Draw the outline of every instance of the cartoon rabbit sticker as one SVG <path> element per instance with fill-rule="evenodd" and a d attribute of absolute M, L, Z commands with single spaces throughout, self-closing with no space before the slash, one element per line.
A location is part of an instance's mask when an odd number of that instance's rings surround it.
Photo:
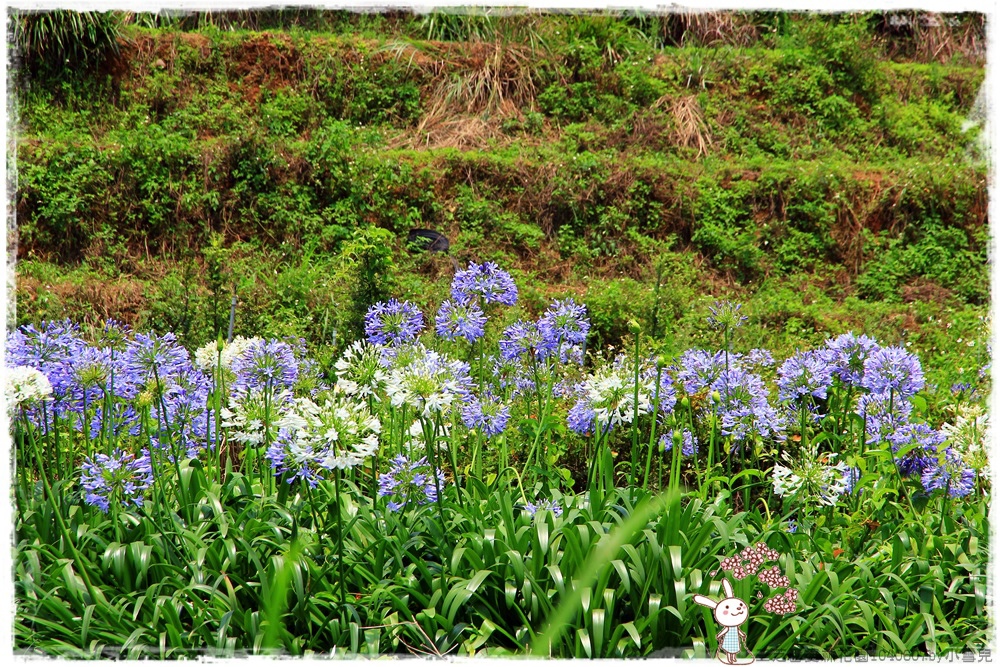
<path fill-rule="evenodd" d="M 723 628 L 717 635 L 719 649 L 716 655 L 723 664 L 734 665 L 747 665 L 754 662 L 754 657 L 746 646 L 746 634 L 738 629 L 749 617 L 749 607 L 747 603 L 734 596 L 733 587 L 727 579 L 723 579 L 722 586 L 726 597 L 717 602 L 701 595 L 695 595 L 693 599 L 697 604 L 713 609 L 715 618 Z M 741 660 L 736 658 L 742 645 L 751 657 Z"/>

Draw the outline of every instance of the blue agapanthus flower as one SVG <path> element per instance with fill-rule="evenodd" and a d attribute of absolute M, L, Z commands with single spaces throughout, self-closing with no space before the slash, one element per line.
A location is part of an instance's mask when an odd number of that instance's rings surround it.
<path fill-rule="evenodd" d="M 939 446 L 945 442 L 946 436 L 943 432 L 933 429 L 928 424 L 907 422 L 897 426 L 895 430 L 885 438 L 891 444 L 893 452 L 898 453 L 901 449 L 916 445 L 902 456 L 895 459 L 901 474 L 905 476 L 921 475 L 926 467 L 938 459 Z"/>
<path fill-rule="evenodd" d="M 472 429 L 479 428 L 487 438 L 501 434 L 505 430 L 510 418 L 510 408 L 500 402 L 490 394 L 482 399 L 473 397 L 461 410 L 462 419 L 467 428 Z"/>
<path fill-rule="evenodd" d="M 739 368 L 730 368 L 730 371 L 723 371 L 711 386 L 713 393 L 718 391 L 718 401 L 714 402 L 713 409 L 720 418 L 721 434 L 733 437 L 735 449 L 738 442 L 750 436 L 751 432 L 755 432 L 763 438 L 783 436 L 784 419 L 770 404 L 766 387 L 760 377 Z"/>
<path fill-rule="evenodd" d="M 423 314 L 416 305 L 408 301 L 401 302 L 394 298 L 386 302 L 380 302 L 370 307 L 365 317 L 365 332 L 367 341 L 375 345 L 384 345 L 397 346 L 414 341 L 424 327 Z"/>
<path fill-rule="evenodd" d="M 160 337 L 155 334 L 136 334 L 124 352 L 126 371 L 133 374 L 138 382 L 146 384 L 158 378 L 162 381 L 167 378 L 191 371 L 193 367 L 189 352 L 179 344 L 175 335 L 169 332 Z"/>
<path fill-rule="evenodd" d="M 908 352 L 902 347 L 894 346 L 875 350 L 869 354 L 864 363 L 864 373 L 861 384 L 875 394 L 887 394 L 891 391 L 898 398 L 906 398 L 918 392 L 924 385 L 924 377 L 920 362 L 917 356 Z"/>
<path fill-rule="evenodd" d="M 779 400 L 798 404 L 807 397 L 822 400 L 827 398 L 827 391 L 831 384 L 835 368 L 829 354 L 824 350 L 811 350 L 797 353 L 785 361 L 778 369 Z"/>
<path fill-rule="evenodd" d="M 563 508 L 557 503 L 549 499 L 542 499 L 535 502 L 525 504 L 525 510 L 529 516 L 534 517 L 540 511 L 548 511 L 552 512 L 554 516 L 559 517 L 563 514 Z"/>
<path fill-rule="evenodd" d="M 952 497 L 964 497 L 973 492 L 975 481 L 975 471 L 966 466 L 960 454 L 954 449 L 949 447 L 940 459 L 927 466 L 921 475 L 921 481 L 926 492 L 931 493 L 939 489 L 944 489 Z"/>
<path fill-rule="evenodd" d="M 844 493 L 850 495 L 854 492 L 861 477 L 861 472 L 859 468 L 855 467 L 851 467 L 846 469 L 843 477 L 846 489 Z"/>
<path fill-rule="evenodd" d="M 519 321 L 506 328 L 503 333 L 499 342 L 500 354 L 503 360 L 510 362 L 532 355 L 539 360 L 545 359 L 553 350 L 553 341 L 548 340 L 543 336 L 536 323 L 527 321 Z"/>
<path fill-rule="evenodd" d="M 117 448 L 111 455 L 98 454 L 92 459 L 86 459 L 82 466 L 81 485 L 85 492 L 84 502 L 97 507 L 107 514 L 113 501 L 126 508 L 129 504 L 141 507 L 143 500 L 142 493 L 153 484 L 153 475 L 149 455 L 145 453 L 137 459 L 134 455 Z"/>
<path fill-rule="evenodd" d="M 487 319 L 477 303 L 471 301 L 463 303 L 446 299 L 441 305 L 436 318 L 436 330 L 438 335 L 448 340 L 453 340 L 457 338 L 464 338 L 471 343 L 485 335 L 485 327 Z"/>
<path fill-rule="evenodd" d="M 711 314 L 708 318 L 709 324 L 714 328 L 720 330 L 732 330 L 738 328 L 748 321 L 748 317 L 740 313 L 743 304 L 726 301 L 717 301 L 710 309 Z"/>
<path fill-rule="evenodd" d="M 256 341 L 249 346 L 247 350 L 233 361 L 232 368 L 235 378 L 231 386 L 234 392 L 240 393 L 253 389 L 266 389 L 275 391 L 292 388 L 299 379 L 300 365 L 296 355 L 296 349 L 288 343 L 273 339 Z"/>
<path fill-rule="evenodd" d="M 499 303 L 505 305 L 512 306 L 516 303 L 518 295 L 517 289 L 513 279 L 508 272 L 504 271 L 494 261 L 481 264 L 470 263 L 469 267 L 465 270 L 457 272 L 452 282 L 451 291 L 452 298 L 459 303 L 466 303 L 481 300 L 486 303 Z"/>
<path fill-rule="evenodd" d="M 440 470 L 434 471 L 425 457 L 414 462 L 401 455 L 393 458 L 390 471 L 380 476 L 378 496 L 383 497 L 392 497 L 393 499 L 387 502 L 387 508 L 394 512 L 403 508 L 408 504 L 426 505 L 437 501 L 437 486 L 443 487 L 445 483 L 445 476 Z M 437 485 L 435 481 L 435 474 L 437 478 Z"/>
<path fill-rule="evenodd" d="M 725 352 L 711 352 L 699 349 L 687 349 L 680 357 L 677 378 L 688 394 L 694 394 L 703 389 L 710 387 L 726 369 L 727 356 Z M 729 369 L 739 368 L 739 358 L 735 355 L 728 355 Z"/>
<path fill-rule="evenodd" d="M 831 358 L 834 368 L 834 376 L 839 379 L 842 383 L 857 386 L 861 385 L 865 370 L 865 361 L 871 353 L 879 348 L 877 341 L 865 335 L 856 336 L 853 332 L 849 332 L 826 341 L 826 348 L 831 354 Z"/>
<path fill-rule="evenodd" d="M 543 338 L 551 348 L 555 349 L 565 343 L 572 345 L 584 345 L 590 328 L 590 324 L 585 306 L 577 303 L 571 298 L 560 301 L 554 301 L 538 321 L 537 327 Z"/>
<path fill-rule="evenodd" d="M 912 406 L 909 401 L 893 397 L 891 401 L 889 394 L 864 394 L 858 398 L 857 414 L 861 415 L 865 420 L 865 432 L 867 436 L 867 444 L 876 444 L 887 441 L 890 436 L 908 423 L 908 419 L 912 411 Z"/>

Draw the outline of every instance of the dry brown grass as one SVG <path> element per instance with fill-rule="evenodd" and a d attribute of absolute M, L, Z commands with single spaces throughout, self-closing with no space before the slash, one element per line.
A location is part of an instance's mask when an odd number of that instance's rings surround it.
<path fill-rule="evenodd" d="M 683 29 L 682 43 L 704 46 L 713 46 L 724 45 L 744 47 L 754 44 L 759 38 L 758 28 L 754 25 L 749 15 L 739 12 L 708 11 L 706 12 L 681 12 L 677 18 Z"/>
<path fill-rule="evenodd" d="M 680 146 L 698 148 L 698 157 L 706 155 L 713 142 L 709 129 L 704 119 L 703 113 L 696 96 L 690 95 L 671 100 L 666 96 L 656 101 L 652 107 L 657 108 L 670 104 L 670 112 L 675 124 L 671 136 L 672 143 Z"/>

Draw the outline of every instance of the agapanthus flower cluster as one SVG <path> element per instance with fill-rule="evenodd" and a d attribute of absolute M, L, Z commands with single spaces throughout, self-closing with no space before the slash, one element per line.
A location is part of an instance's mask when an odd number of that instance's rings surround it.
<path fill-rule="evenodd" d="M 253 391 L 232 397 L 229 407 L 221 408 L 222 426 L 230 429 L 229 438 L 244 445 L 254 447 L 264 444 L 267 434 L 277 435 L 276 423 L 293 399 L 290 391 L 284 390 L 268 397 L 261 391 Z"/>
<path fill-rule="evenodd" d="M 924 375 L 917 355 L 907 352 L 903 347 L 893 346 L 875 349 L 869 353 L 864 362 L 864 372 L 861 384 L 873 394 L 883 395 L 891 392 L 895 398 L 902 399 L 908 398 L 920 390 L 924 385 Z"/>
<path fill-rule="evenodd" d="M 871 352 L 879 348 L 878 343 L 873 339 L 865 335 L 857 336 L 853 332 L 849 332 L 826 341 L 826 348 L 830 353 L 834 376 L 844 384 L 855 386 L 860 386 L 864 377 L 865 367 L 865 362 Z"/>
<path fill-rule="evenodd" d="M 594 428 L 600 428 L 603 434 L 623 424 L 631 424 L 634 417 L 648 414 L 652 409 L 653 397 L 651 391 L 655 386 L 655 382 L 644 382 L 640 380 L 637 403 L 636 398 L 634 368 L 626 356 L 619 356 L 614 363 L 599 368 L 580 385 L 580 395 L 568 416 L 568 424 L 571 429 L 579 433 L 593 432 Z"/>
<path fill-rule="evenodd" d="M 711 386 L 713 392 L 712 409 L 719 418 L 722 435 L 733 437 L 733 447 L 754 433 L 765 439 L 772 436 L 779 438 L 783 437 L 784 419 L 770 403 L 767 389 L 760 377 L 736 367 L 732 367 L 727 371 L 723 371 Z"/>
<path fill-rule="evenodd" d="M 775 596 L 767 600 L 764 605 L 764 609 L 770 613 L 781 614 L 785 614 L 794 613 L 796 609 L 796 602 L 799 592 L 795 589 L 787 589 L 784 594 Z"/>
<path fill-rule="evenodd" d="M 973 404 L 969 405 L 960 404 L 956 409 L 953 423 L 942 424 L 941 430 L 951 448 L 957 451 L 967 465 L 985 479 L 990 479 L 989 453 L 990 449 L 989 432 L 989 416 L 981 406 Z"/>
<path fill-rule="evenodd" d="M 234 393 L 240 394 L 250 390 L 262 390 L 270 392 L 293 389 L 298 381 L 301 370 L 297 352 L 301 352 L 289 343 L 273 339 L 252 341 L 242 353 L 234 359 L 231 368 L 235 376 L 232 382 L 232 389 Z"/>
<path fill-rule="evenodd" d="M 52 386 L 47 377 L 38 369 L 26 366 L 20 366 L 6 370 L 5 393 L 9 412 L 14 412 L 17 408 L 35 403 L 46 399 L 51 396 L 53 391 Z"/>
<path fill-rule="evenodd" d="M 500 434 L 505 430 L 510 417 L 510 408 L 488 393 L 487 395 L 481 398 L 472 397 L 461 410 L 462 420 L 468 429 L 479 429 L 488 439 Z"/>
<path fill-rule="evenodd" d="M 467 303 L 481 299 L 486 303 L 499 303 L 505 305 L 512 306 L 516 303 L 518 294 L 516 286 L 510 274 L 503 270 L 494 262 L 488 262 L 481 264 L 470 263 L 467 269 L 457 272 L 452 282 L 451 291 L 452 298 L 459 303 Z"/>
<path fill-rule="evenodd" d="M 383 364 L 382 348 L 363 341 L 355 341 L 346 349 L 341 357 L 335 364 L 337 379 L 336 387 L 348 395 L 364 398 L 371 397 L 375 402 L 380 401 L 385 394 L 389 374 Z"/>
<path fill-rule="evenodd" d="M 726 301 L 717 301 L 710 309 L 711 314 L 708 318 L 709 324 L 714 328 L 720 330 L 732 330 L 738 328 L 748 321 L 748 317 L 740 313 L 743 304 Z"/>
<path fill-rule="evenodd" d="M 459 302 L 461 301 L 446 300 L 441 305 L 436 318 L 436 330 L 438 335 L 448 340 L 463 338 L 471 343 L 485 336 L 486 317 L 476 301 Z"/>
<path fill-rule="evenodd" d="M 734 369 L 739 367 L 739 358 L 735 355 L 729 355 L 725 352 L 711 352 L 704 350 L 692 348 L 683 352 L 679 360 L 679 368 L 677 372 L 677 378 L 687 394 L 693 395 L 702 390 L 710 387 L 728 367 Z"/>
<path fill-rule="evenodd" d="M 912 412 L 912 406 L 910 402 L 896 397 L 891 397 L 887 394 L 864 394 L 859 397 L 857 413 L 865 419 L 865 430 L 868 444 L 875 444 L 888 441 L 889 437 L 899 429 L 906 425 Z"/>
<path fill-rule="evenodd" d="M 509 362 L 518 361 L 527 356 L 534 356 L 536 360 L 542 360 L 551 354 L 552 348 L 543 337 L 536 323 L 528 321 L 519 321 L 506 328 L 502 334 L 499 343 L 500 356 L 503 360 Z"/>
<path fill-rule="evenodd" d="M 777 560 L 779 554 L 762 542 L 743 549 L 736 555 L 725 558 L 720 564 L 721 569 L 732 574 L 735 579 L 740 580 L 750 576 L 754 576 L 765 562 Z"/>
<path fill-rule="evenodd" d="M 773 588 L 788 587 L 790 584 L 788 577 L 782 574 L 778 566 L 774 566 L 761 572 L 758 575 L 759 580 Z"/>
<path fill-rule="evenodd" d="M 143 502 L 142 493 L 154 483 L 150 458 L 147 452 L 137 458 L 132 454 L 117 448 L 111 455 L 99 454 L 83 463 L 80 483 L 85 492 L 84 499 L 86 503 L 97 507 L 106 513 L 110 510 L 111 503 L 115 502 L 124 507 L 130 505 L 141 506 Z"/>
<path fill-rule="evenodd" d="M 525 510 L 529 516 L 534 517 L 539 511 L 550 511 L 556 517 L 560 517 L 563 513 L 563 507 L 551 499 L 540 499 L 533 503 L 525 503 Z"/>
<path fill-rule="evenodd" d="M 167 332 L 164 336 L 136 334 L 134 340 L 129 343 L 124 353 L 125 368 L 139 383 L 148 385 L 153 382 L 184 373 L 192 368 L 190 356 L 186 349 L 179 344 L 174 334 Z"/>
<path fill-rule="evenodd" d="M 552 343 L 553 347 L 580 345 L 584 345 L 590 328 L 590 324 L 585 306 L 576 303 L 571 297 L 561 301 L 557 300 L 553 302 L 539 320 L 537 327 L 543 339 Z"/>
<path fill-rule="evenodd" d="M 443 473 L 439 470 L 434 471 L 425 457 L 414 462 L 401 455 L 392 460 L 390 472 L 380 475 L 378 497 L 394 497 L 386 504 L 389 510 L 395 512 L 412 503 L 422 505 L 437 502 L 437 486 L 443 487 L 446 481 Z"/>
<path fill-rule="evenodd" d="M 62 400 L 68 393 L 74 381 L 72 374 L 72 361 L 86 345 L 78 336 L 78 327 L 68 320 L 60 322 L 44 322 L 37 327 L 33 325 L 25 325 L 7 335 L 4 364 L 8 368 L 25 366 L 37 369 L 45 375 L 52 388 L 53 409 L 60 413 L 64 408 Z"/>
<path fill-rule="evenodd" d="M 939 489 L 945 490 L 950 497 L 963 497 L 969 495 L 974 490 L 975 482 L 975 471 L 967 466 L 959 453 L 952 448 L 948 448 L 938 460 L 926 466 L 921 475 L 921 481 L 926 492 L 931 493 Z"/>
<path fill-rule="evenodd" d="M 506 328 L 502 334 L 499 344 L 501 358 L 508 362 L 518 361 L 526 358 L 541 361 L 548 359 L 556 359 L 563 364 L 572 362 L 583 365 L 583 350 L 590 327 L 585 306 L 577 304 L 571 299 L 561 300 L 554 301 L 537 322 L 519 321 Z"/>
<path fill-rule="evenodd" d="M 257 337 L 248 338 L 241 336 L 235 336 L 231 342 L 223 342 L 221 352 L 218 347 L 218 341 L 211 341 L 196 350 L 194 357 L 196 366 L 210 373 L 218 366 L 231 373 L 234 361 L 245 353 L 251 346 L 263 342 L 263 338 Z"/>
<path fill-rule="evenodd" d="M 916 475 L 921 475 L 926 467 L 932 464 L 938 457 L 939 445 L 945 442 L 946 436 L 941 432 L 933 429 L 923 423 L 912 423 L 908 422 L 900 426 L 887 436 L 887 440 L 891 444 L 893 452 L 900 452 L 900 450 L 907 450 L 903 456 L 896 458 L 896 463 L 899 467 L 900 473 L 905 476 Z"/>
<path fill-rule="evenodd" d="M 398 346 L 415 341 L 424 326 L 423 315 L 416 305 L 408 301 L 401 302 L 394 298 L 386 302 L 380 302 L 370 307 L 365 316 L 365 332 L 368 342 L 378 345 Z"/>
<path fill-rule="evenodd" d="M 794 497 L 804 506 L 817 504 L 833 506 L 846 490 L 845 473 L 848 466 L 842 461 L 836 461 L 836 453 L 819 454 L 813 446 L 810 451 L 806 451 L 794 458 L 786 451 L 784 457 L 789 466 L 776 464 L 772 470 L 774 492 L 781 497 Z"/>
<path fill-rule="evenodd" d="M 472 385 L 469 365 L 418 345 L 406 355 L 408 363 L 402 363 L 398 360 L 388 377 L 386 389 L 392 404 L 397 407 L 407 404 L 425 417 L 431 417 L 436 413 L 450 409 L 454 401 L 467 399 Z"/>
<path fill-rule="evenodd" d="M 785 361 L 778 369 L 779 400 L 799 405 L 804 400 L 808 400 L 810 407 L 814 407 L 816 401 L 826 399 L 828 390 L 831 385 L 835 368 L 831 362 L 831 356 L 824 350 L 811 350 L 797 353 Z"/>
<path fill-rule="evenodd" d="M 859 468 L 855 467 L 850 467 L 844 471 L 844 486 L 845 488 L 844 493 L 850 495 L 856 490 L 861 477 L 861 472 Z"/>
<path fill-rule="evenodd" d="M 276 473 L 289 472 L 296 478 L 310 479 L 309 464 L 328 470 L 339 470 L 353 468 L 376 453 L 381 425 L 379 419 L 371 414 L 366 404 L 347 398 L 328 398 L 320 405 L 307 398 L 295 399 L 276 424 L 282 436 L 269 449 L 266 455 Z"/>

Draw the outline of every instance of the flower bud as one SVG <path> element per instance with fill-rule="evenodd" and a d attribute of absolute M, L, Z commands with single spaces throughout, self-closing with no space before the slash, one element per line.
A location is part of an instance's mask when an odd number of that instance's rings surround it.
<path fill-rule="evenodd" d="M 225 341 L 220 331 L 218 335 L 217 342 L 217 351 L 222 352 L 225 346 Z"/>
<path fill-rule="evenodd" d="M 714 403 L 718 403 L 721 402 L 721 395 L 718 390 L 716 390 L 711 393 L 711 398 Z"/>
<path fill-rule="evenodd" d="M 830 431 L 836 429 L 836 418 L 832 415 L 827 415 L 823 421 L 823 426 L 824 430 Z"/>
<path fill-rule="evenodd" d="M 674 447 L 681 447 L 683 440 L 682 435 L 680 431 L 675 430 L 672 436 Z"/>
<path fill-rule="evenodd" d="M 691 402 L 689 397 L 685 396 L 681 399 L 680 403 L 681 405 L 684 409 L 690 409 L 691 406 Z"/>
<path fill-rule="evenodd" d="M 668 358 L 664 355 L 658 355 L 656 358 L 656 367 L 659 369 L 664 367 L 668 365 Z"/>
<path fill-rule="evenodd" d="M 630 333 L 638 335 L 641 331 L 641 327 L 638 322 L 634 319 L 630 319 L 628 323 L 628 328 Z"/>

